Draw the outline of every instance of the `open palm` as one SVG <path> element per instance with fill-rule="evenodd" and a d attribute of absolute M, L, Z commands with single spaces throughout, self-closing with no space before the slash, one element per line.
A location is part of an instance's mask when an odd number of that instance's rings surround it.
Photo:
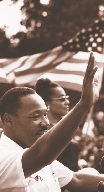
<path fill-rule="evenodd" d="M 90 107 L 98 100 L 99 96 L 99 90 L 98 85 L 99 81 L 98 83 L 98 78 L 97 74 L 95 74 L 98 68 L 98 66 L 95 66 L 95 59 L 93 54 L 91 51 L 89 59 L 88 64 L 84 78 L 83 83 L 82 93 L 81 98 L 86 104 L 86 106 L 87 104 L 89 108 Z"/>

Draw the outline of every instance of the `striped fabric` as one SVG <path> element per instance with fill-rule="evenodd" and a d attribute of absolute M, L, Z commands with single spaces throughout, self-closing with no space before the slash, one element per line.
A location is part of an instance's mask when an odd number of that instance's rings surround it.
<path fill-rule="evenodd" d="M 0 68 L 0 83 L 8 83 L 8 81 L 4 72 L 2 68 Z"/>
<path fill-rule="evenodd" d="M 83 79 L 84 74 L 86 69 L 86 65 L 89 57 L 89 53 L 88 52 L 92 50 L 97 54 L 95 56 L 97 60 L 99 57 L 98 64 L 103 63 L 102 58 L 103 45 L 104 35 L 104 21 L 98 20 L 97 19 L 92 26 L 86 29 L 83 29 L 78 33 L 72 39 L 53 49 L 46 52 L 36 54 L 27 56 L 25 56 L 18 58 L 4 59 L 0 59 L 0 81 L 6 83 L 13 83 L 16 85 L 21 86 L 25 85 L 34 86 L 36 81 L 40 78 L 43 77 L 47 77 L 51 79 L 60 83 L 63 87 L 81 91 Z M 100 79 L 102 79 L 102 72 L 103 66 L 100 66 Z"/>
<path fill-rule="evenodd" d="M 85 52 L 78 52 L 78 53 L 73 56 L 73 57 L 68 60 L 68 62 L 63 62 L 59 65 L 57 66 L 49 72 L 44 74 L 38 78 L 48 78 L 58 83 L 64 88 L 66 88 L 74 90 L 81 92 L 82 90 L 82 88 L 83 80 L 87 65 L 89 56 L 89 53 Z M 103 72 L 104 64 L 103 66 L 104 60 L 104 56 L 103 58 L 102 54 L 94 52 L 95 60 L 95 65 L 96 63 L 99 67 L 98 71 L 97 71 L 99 78 L 99 91 L 101 88 L 103 77 Z"/>
<path fill-rule="evenodd" d="M 61 62 L 66 60 L 71 57 L 76 53 L 74 52 L 70 52 L 65 49 L 61 46 L 59 46 L 57 47 L 44 53 L 40 53 L 28 56 L 24 56 L 19 58 L 7 59 L 0 59 L 0 67 L 3 71 L 6 76 L 8 83 L 14 83 L 21 86 L 24 85 L 33 85 L 37 78 L 45 72 L 50 70 L 60 64 Z"/>

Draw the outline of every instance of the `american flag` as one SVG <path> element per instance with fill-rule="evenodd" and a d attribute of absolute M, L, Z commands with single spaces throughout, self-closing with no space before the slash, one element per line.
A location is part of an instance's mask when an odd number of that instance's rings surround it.
<path fill-rule="evenodd" d="M 87 52 L 91 51 L 101 53 L 103 53 L 104 39 L 104 21 L 102 20 L 96 20 L 93 25 L 89 27 L 86 30 L 85 28 L 81 30 L 81 31 L 77 33 L 75 37 L 67 42 L 66 41 L 63 45 L 65 49 L 66 47 L 66 49 L 72 51 L 70 52 L 76 51 L 76 52 L 80 51 Z"/>
<path fill-rule="evenodd" d="M 32 55 L 29 55 L 18 58 L 4 59 L 0 59 L 1 79 L 1 81 L 12 83 L 19 86 L 25 85 L 34 86 L 38 78 L 45 77 L 51 78 L 51 79 L 60 83 L 63 87 L 76 90 L 81 91 L 84 73 L 86 69 L 86 65 L 88 60 L 90 50 L 96 53 L 97 64 L 100 66 L 100 74 L 102 74 L 101 70 L 102 72 L 103 66 L 100 64 L 104 62 L 103 61 L 102 55 L 103 51 L 104 33 L 104 21 L 100 20 L 97 20 L 93 23 L 94 24 L 86 29 L 82 29 L 81 31 L 76 34 L 76 36 L 61 45 L 46 52 L 36 54 Z M 3 73 L 3 78 L 2 76 Z"/>

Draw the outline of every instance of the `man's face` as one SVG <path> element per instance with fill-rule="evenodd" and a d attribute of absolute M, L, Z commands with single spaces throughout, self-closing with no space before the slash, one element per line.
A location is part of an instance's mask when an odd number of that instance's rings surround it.
<path fill-rule="evenodd" d="M 11 129 L 12 133 L 12 138 L 16 143 L 25 148 L 26 147 L 30 147 L 38 138 L 44 134 L 47 129 L 47 124 L 48 126 L 49 122 L 47 118 L 47 109 L 45 104 L 42 98 L 37 94 L 32 94 L 23 97 L 20 99 L 21 103 L 21 107 L 18 109 L 17 114 L 16 116 L 12 115 L 11 114 L 12 121 L 12 125 Z"/>

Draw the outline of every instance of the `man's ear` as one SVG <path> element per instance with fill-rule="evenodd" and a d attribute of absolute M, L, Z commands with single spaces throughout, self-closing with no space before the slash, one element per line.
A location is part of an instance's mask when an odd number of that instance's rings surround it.
<path fill-rule="evenodd" d="M 4 124 L 5 124 L 10 127 L 11 127 L 12 121 L 10 114 L 6 113 L 5 113 L 3 117 L 3 120 Z"/>

